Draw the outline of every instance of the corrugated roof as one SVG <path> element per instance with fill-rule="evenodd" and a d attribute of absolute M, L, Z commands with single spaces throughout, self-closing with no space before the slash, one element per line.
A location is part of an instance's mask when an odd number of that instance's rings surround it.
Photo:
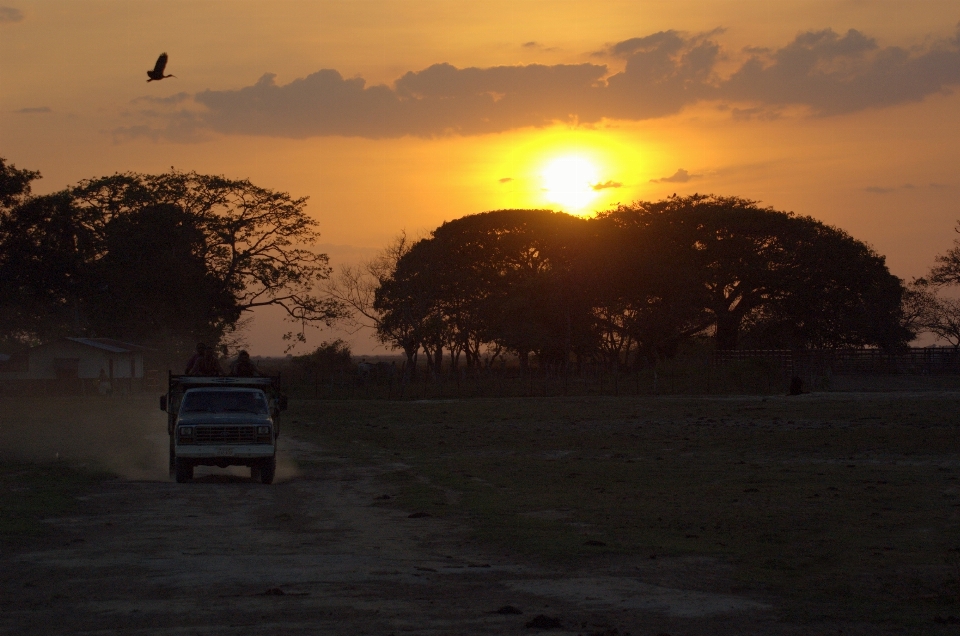
<path fill-rule="evenodd" d="M 70 341 L 115 353 L 131 353 L 137 351 L 142 351 L 146 349 L 145 347 L 138 345 L 107 338 L 83 338 L 69 337 L 65 339 Z"/>

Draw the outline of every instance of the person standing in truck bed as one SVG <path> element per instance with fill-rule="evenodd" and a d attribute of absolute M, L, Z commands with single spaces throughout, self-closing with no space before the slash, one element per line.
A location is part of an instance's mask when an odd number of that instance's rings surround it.
<path fill-rule="evenodd" d="M 195 376 L 222 376 L 222 371 L 214 349 L 209 347 L 205 347 L 202 354 L 193 364 L 188 370 L 187 374 Z"/>
<path fill-rule="evenodd" d="M 260 373 L 254 364 L 253 364 L 247 351 L 241 350 L 238 355 L 238 359 L 231 364 L 229 376 L 242 377 L 259 377 Z"/>
<path fill-rule="evenodd" d="M 205 350 L 206 350 L 206 345 L 202 342 L 197 344 L 195 352 L 187 362 L 185 367 L 184 374 L 187 375 L 191 374 L 191 371 L 200 358 L 202 358 Z"/>

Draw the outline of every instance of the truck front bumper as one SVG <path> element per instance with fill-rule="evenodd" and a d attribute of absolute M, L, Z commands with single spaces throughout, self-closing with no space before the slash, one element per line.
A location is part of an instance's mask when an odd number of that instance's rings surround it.
<path fill-rule="evenodd" d="M 226 445 L 185 445 L 176 445 L 175 450 L 175 456 L 186 459 L 208 459 L 212 460 L 247 459 L 267 458 L 275 455 L 276 447 L 272 444 Z"/>

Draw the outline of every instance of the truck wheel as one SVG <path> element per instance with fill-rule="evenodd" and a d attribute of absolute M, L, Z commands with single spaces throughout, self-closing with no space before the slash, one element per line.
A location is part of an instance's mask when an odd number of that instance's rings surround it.
<path fill-rule="evenodd" d="M 251 466 L 251 479 L 254 481 L 260 481 L 262 473 L 260 465 L 261 464 L 257 463 Z"/>
<path fill-rule="evenodd" d="M 265 460 L 260 465 L 260 481 L 264 484 L 271 485 L 275 477 L 276 467 L 276 457 L 275 455 Z"/>
<path fill-rule="evenodd" d="M 176 474 L 176 469 L 175 454 L 173 437 L 171 435 L 170 439 L 169 452 L 169 475 L 172 479 Z"/>
<path fill-rule="evenodd" d="M 194 466 L 187 460 L 179 458 L 175 458 L 175 475 L 177 483 L 182 483 L 190 481 L 193 479 L 193 474 Z"/>

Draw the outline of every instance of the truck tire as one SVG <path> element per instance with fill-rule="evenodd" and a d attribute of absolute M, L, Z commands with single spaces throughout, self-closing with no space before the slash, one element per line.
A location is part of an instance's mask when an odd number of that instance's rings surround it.
<path fill-rule="evenodd" d="M 171 478 L 175 477 L 176 473 L 175 451 L 174 446 L 174 440 L 172 435 L 170 436 L 169 453 L 169 475 Z"/>
<path fill-rule="evenodd" d="M 177 483 L 184 483 L 192 480 L 194 468 L 193 464 L 187 460 L 179 458 L 175 458 L 175 475 Z"/>
<path fill-rule="evenodd" d="M 260 469 L 260 482 L 267 485 L 272 484 L 274 479 L 276 470 L 276 457 L 275 455 L 261 462 L 259 469 Z"/>
<path fill-rule="evenodd" d="M 260 481 L 262 473 L 261 472 L 261 466 L 259 462 L 251 465 L 251 481 Z"/>

